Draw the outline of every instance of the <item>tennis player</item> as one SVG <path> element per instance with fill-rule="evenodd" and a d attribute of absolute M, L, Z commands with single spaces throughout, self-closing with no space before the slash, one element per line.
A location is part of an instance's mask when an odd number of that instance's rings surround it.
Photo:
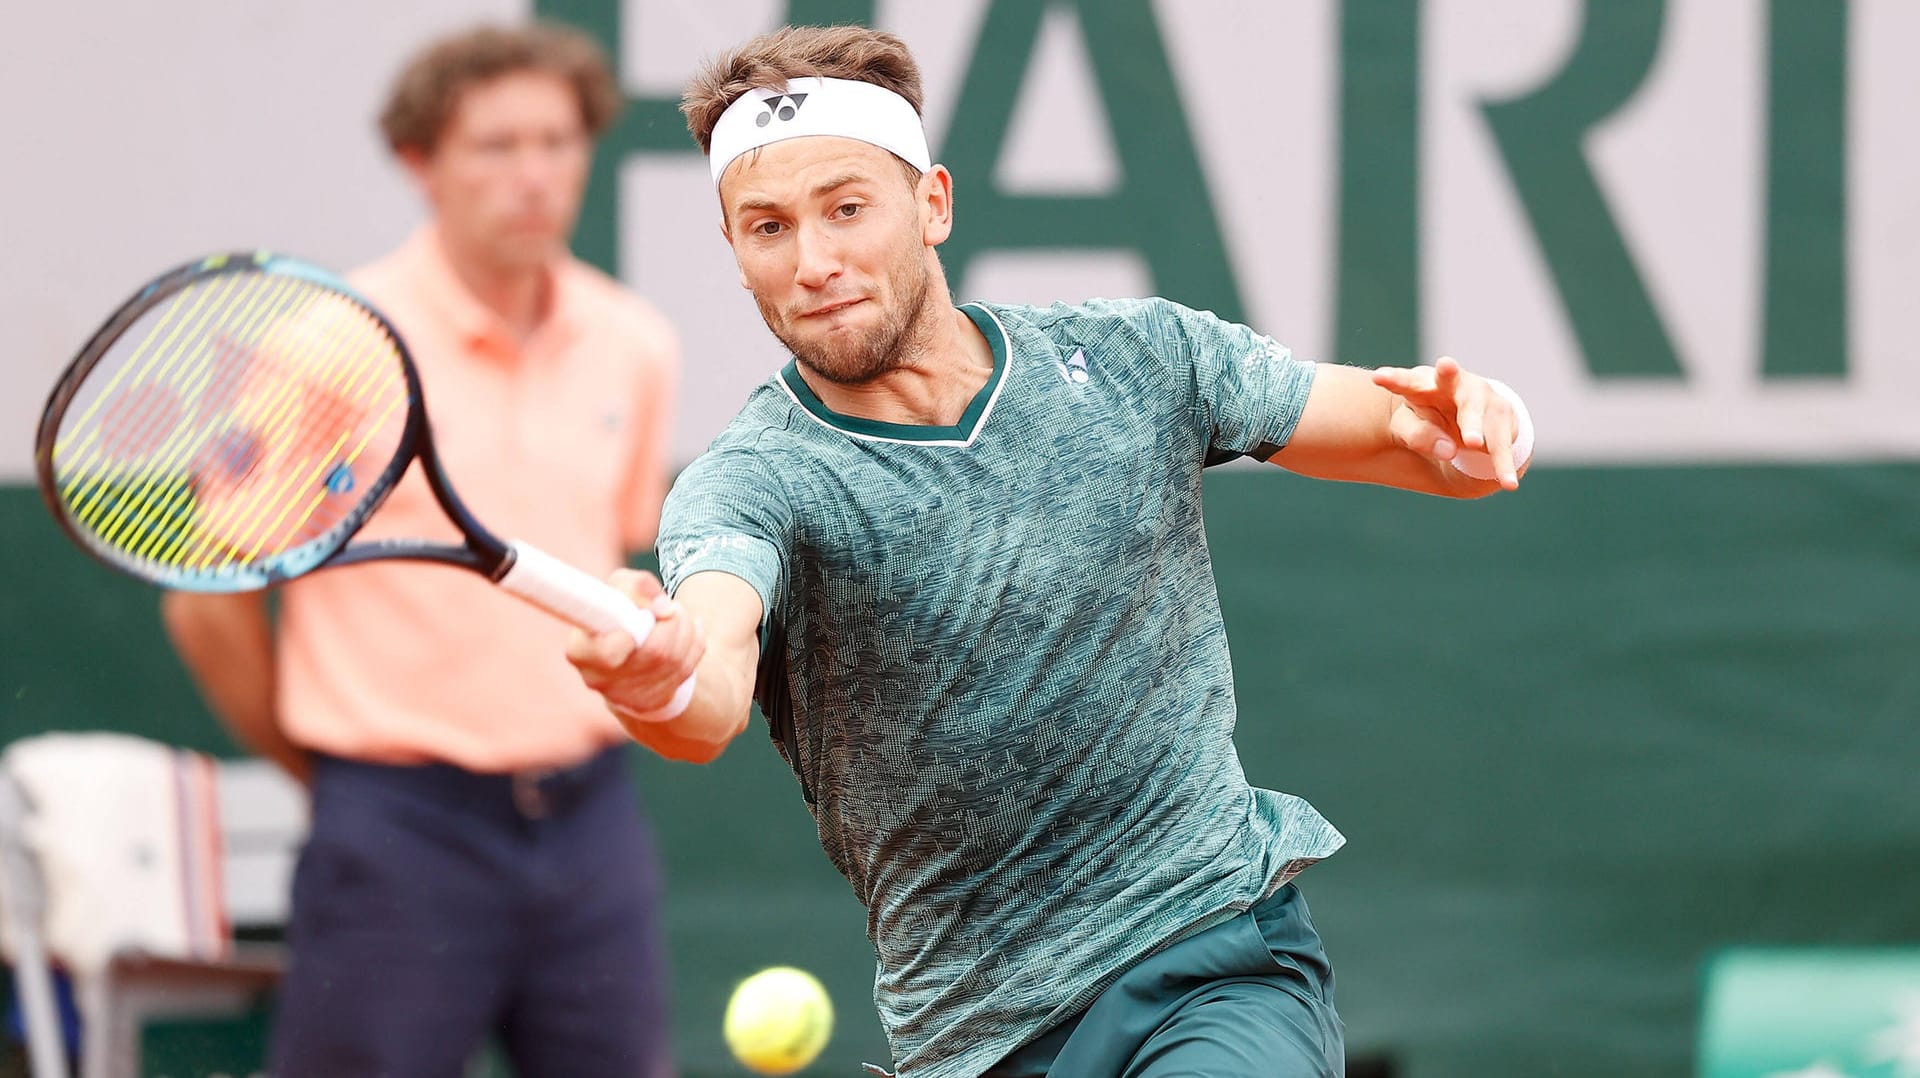
<path fill-rule="evenodd" d="M 483 1043 L 496 1038 L 521 1076 L 671 1074 L 665 953 L 657 918 L 661 887 L 651 831 L 639 810 L 625 760 L 629 738 L 557 657 L 566 630 L 474 575 L 414 564 L 381 563 L 301 578 L 282 589 L 276 623 L 263 596 L 172 593 L 164 600 L 167 629 L 204 695 L 239 741 L 313 784 L 312 832 L 297 868 L 288 936 L 293 956 L 274 1019 L 270 1072 L 282 1078 L 456 1078 Z M 433 218 L 394 252 L 349 276 L 407 339 L 431 403 L 437 448 L 469 504 L 492 525 L 601 574 L 654 541 L 680 357 L 673 328 L 648 304 L 566 253 L 597 134 L 611 122 L 620 96 L 599 49 L 581 35 L 547 26 L 475 29 L 426 46 L 398 76 L 382 116 L 383 134 L 431 208 Z M 455 537 L 418 468 L 399 484 L 360 535 Z"/>
<path fill-rule="evenodd" d="M 1531 447 L 1530 427 L 1517 395 L 1445 358 L 1426 368 L 1368 370 L 1308 363 L 1256 331 L 1160 298 L 1043 307 L 954 302 L 935 252 L 956 225 L 954 178 L 928 154 L 917 66 L 900 40 L 872 29 L 780 29 L 719 58 L 690 84 L 683 106 L 718 191 L 723 232 L 767 325 L 794 355 L 675 484 L 664 509 L 661 553 L 669 599 L 651 577 L 622 573 L 615 581 L 664 618 L 642 649 L 622 634 L 576 635 L 569 658 L 640 740 L 671 757 L 708 761 L 745 728 L 756 699 L 816 821 L 823 849 L 866 907 L 877 964 L 874 997 L 900 1076 L 1337 1076 L 1345 1064 L 1330 967 L 1293 877 L 1343 844 L 1342 836 L 1302 798 L 1248 786 L 1232 741 L 1237 705 L 1201 512 L 1202 467 L 1245 455 L 1306 475 L 1466 499 L 1517 488 Z M 663 711 L 674 687 L 697 666 L 700 689 L 688 711 Z"/>

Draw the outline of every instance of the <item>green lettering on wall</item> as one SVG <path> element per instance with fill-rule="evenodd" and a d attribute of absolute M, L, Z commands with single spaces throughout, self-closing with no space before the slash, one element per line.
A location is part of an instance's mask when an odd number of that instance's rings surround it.
<path fill-rule="evenodd" d="M 1109 194 L 1083 196 L 1013 195 L 996 188 L 993 178 L 1048 5 L 1025 0 L 996 0 L 986 15 L 945 142 L 935 157 L 954 171 L 960 225 L 941 251 L 951 281 L 962 282 L 970 259 L 985 251 L 1046 248 L 1136 250 L 1149 266 L 1157 292 L 1238 321 L 1244 312 L 1203 173 L 1150 0 L 1053 0 L 1076 11 L 1122 173 L 1119 189 Z"/>
<path fill-rule="evenodd" d="M 1124 174 L 1117 193 L 1083 197 L 1015 196 L 994 189 L 992 178 L 1047 5 L 1028 0 L 996 0 L 985 19 L 945 146 L 935 155 L 956 172 L 966 223 L 942 250 L 952 280 L 959 281 L 973 255 L 996 249 L 1074 248 L 1139 250 L 1162 292 L 1238 320 L 1243 309 L 1150 0 L 1057 0 L 1077 8 L 1099 91 L 1114 128 L 1111 133 Z M 632 153 L 697 153 L 671 97 L 634 97 L 599 149 L 574 245 L 582 258 L 616 274 L 620 224 L 617 183 L 620 166 Z M 581 27 L 612 48 L 622 35 L 620 0 L 536 0 L 537 14 Z M 789 0 L 785 22 L 819 24 L 873 21 L 875 0 Z"/>
<path fill-rule="evenodd" d="M 1642 85 L 1660 46 L 1665 0 L 1608 0 L 1586 4 L 1581 34 L 1573 56 L 1551 83 L 1521 98 L 1481 105 L 1533 228 L 1590 372 L 1597 377 L 1682 377 L 1682 371 L 1673 346 L 1584 154 L 1584 137 L 1598 123 L 1619 109 Z"/>
<path fill-rule="evenodd" d="M 1765 376 L 1845 376 L 1848 356 L 1846 224 L 1847 50 L 1849 7 L 1847 0 L 1773 0 L 1769 7 L 1767 210 L 1762 370 Z"/>
<path fill-rule="evenodd" d="M 1419 179 L 1419 49 L 1421 0 L 1372 0 L 1341 5 L 1340 158 L 1335 358 L 1347 363 L 1406 365 L 1420 362 L 1418 189 Z"/>
<path fill-rule="evenodd" d="M 617 181 L 622 164 L 633 154 L 698 154 L 698 147 L 687 132 L 676 95 L 659 97 L 631 96 L 615 125 L 606 134 L 596 154 L 573 245 L 579 257 L 619 277 L 618 252 L 621 223 Z M 622 0 L 535 0 L 536 16 L 571 24 L 593 35 L 610 52 L 617 72 L 625 65 L 618 48 L 623 29 Z M 877 0 L 789 0 L 782 23 L 824 25 L 847 23 L 871 24 Z"/>

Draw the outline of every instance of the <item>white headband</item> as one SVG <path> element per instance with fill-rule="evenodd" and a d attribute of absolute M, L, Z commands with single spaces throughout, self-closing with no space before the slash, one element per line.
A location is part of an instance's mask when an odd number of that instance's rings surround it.
<path fill-rule="evenodd" d="M 728 165 L 740 155 L 771 143 L 804 136 L 828 135 L 856 139 L 885 149 L 924 172 L 932 166 L 923 126 L 913 107 L 901 96 L 869 82 L 826 78 L 791 79 L 784 91 L 757 88 L 741 96 L 721 114 L 710 138 L 710 169 L 716 188 Z"/>

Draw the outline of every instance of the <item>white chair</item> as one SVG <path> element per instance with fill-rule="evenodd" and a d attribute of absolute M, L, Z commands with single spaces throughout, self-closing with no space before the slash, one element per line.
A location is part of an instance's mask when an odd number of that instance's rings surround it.
<path fill-rule="evenodd" d="M 235 943 L 215 955 L 159 955 L 140 945 L 106 942 L 107 958 L 64 963 L 72 976 L 84 1028 L 81 1057 L 81 1078 L 133 1078 L 139 1074 L 141 1028 L 156 1018 L 244 1013 L 257 1006 L 284 970 L 284 948 L 278 943 Z M 292 870 L 308 826 L 306 792 L 276 768 L 258 760 L 219 762 L 213 772 L 221 855 L 218 870 L 226 921 L 235 929 L 279 928 L 286 920 Z M 68 1078 L 69 1070 L 51 988 L 50 962 L 63 962 L 63 955 L 49 953 L 46 927 L 60 898 L 51 892 L 33 841 L 35 806 L 15 777 L 0 767 L 0 885 L 28 1036 L 33 1078 Z M 62 788 L 57 796 L 95 797 L 99 791 Z"/>
<path fill-rule="evenodd" d="M 37 865 L 22 840 L 27 811 L 24 799 L 10 776 L 0 769 L 0 899 L 0 911 L 7 915 L 7 930 L 12 939 L 15 983 L 22 1009 L 32 1078 L 67 1078 L 69 1072 L 62 1027 L 55 998 L 51 968 L 39 931 L 44 908 L 42 885 Z"/>

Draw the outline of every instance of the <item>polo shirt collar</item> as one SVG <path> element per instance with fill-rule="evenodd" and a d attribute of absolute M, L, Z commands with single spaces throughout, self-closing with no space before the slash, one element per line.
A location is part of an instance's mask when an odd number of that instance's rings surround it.
<path fill-rule="evenodd" d="M 407 243 L 424 297 L 468 348 L 475 351 L 499 351 L 511 357 L 522 350 L 503 320 L 474 295 L 456 273 L 446 253 L 439 230 L 431 223 L 419 227 Z M 578 281 L 565 255 L 555 259 L 548 269 L 552 290 L 548 315 L 536 331 L 537 336 L 560 340 L 572 337 L 581 304 Z"/>

